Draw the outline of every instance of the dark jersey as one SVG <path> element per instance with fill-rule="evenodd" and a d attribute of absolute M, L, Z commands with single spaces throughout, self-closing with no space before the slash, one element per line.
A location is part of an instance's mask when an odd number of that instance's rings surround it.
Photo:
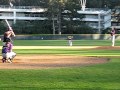
<path fill-rule="evenodd" d="M 8 49 L 7 46 L 3 46 L 2 51 L 2 53 L 7 53 Z"/>
<path fill-rule="evenodd" d="M 10 40 L 11 32 L 8 31 L 4 33 L 3 42 L 9 42 L 11 39 Z"/>

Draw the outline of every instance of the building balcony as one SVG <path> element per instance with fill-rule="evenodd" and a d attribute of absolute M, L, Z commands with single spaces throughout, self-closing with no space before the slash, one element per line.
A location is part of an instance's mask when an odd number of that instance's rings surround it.
<path fill-rule="evenodd" d="M 13 11 L 18 12 L 44 12 L 48 10 L 45 8 L 41 8 L 37 6 L 14 6 L 12 7 L 8 6 L 4 6 L 0 5 L 0 12 L 15 12 Z"/>
<path fill-rule="evenodd" d="M 45 17 L 19 17 L 7 16 L 0 16 L 0 19 L 6 19 L 11 20 L 15 19 L 20 20 L 47 20 L 47 18 Z"/>

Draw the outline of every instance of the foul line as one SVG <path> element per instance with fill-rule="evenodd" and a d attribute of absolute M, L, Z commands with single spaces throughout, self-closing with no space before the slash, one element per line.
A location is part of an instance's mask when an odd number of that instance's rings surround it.
<path fill-rule="evenodd" d="M 86 49 L 97 48 L 99 46 L 14 46 L 13 50 L 14 49 Z"/>

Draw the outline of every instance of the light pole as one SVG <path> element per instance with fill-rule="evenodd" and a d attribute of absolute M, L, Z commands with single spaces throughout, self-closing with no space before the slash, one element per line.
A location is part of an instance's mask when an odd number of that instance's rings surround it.
<path fill-rule="evenodd" d="M 81 0 L 78 2 L 80 2 L 82 9 L 82 11 L 85 11 L 86 5 L 86 0 Z"/>

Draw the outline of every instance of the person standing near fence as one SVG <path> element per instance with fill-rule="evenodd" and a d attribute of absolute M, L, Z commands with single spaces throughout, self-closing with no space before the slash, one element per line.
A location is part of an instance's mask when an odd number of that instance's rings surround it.
<path fill-rule="evenodd" d="M 111 34 L 112 46 L 116 45 L 115 44 L 115 29 L 116 28 L 112 27 Z"/>

